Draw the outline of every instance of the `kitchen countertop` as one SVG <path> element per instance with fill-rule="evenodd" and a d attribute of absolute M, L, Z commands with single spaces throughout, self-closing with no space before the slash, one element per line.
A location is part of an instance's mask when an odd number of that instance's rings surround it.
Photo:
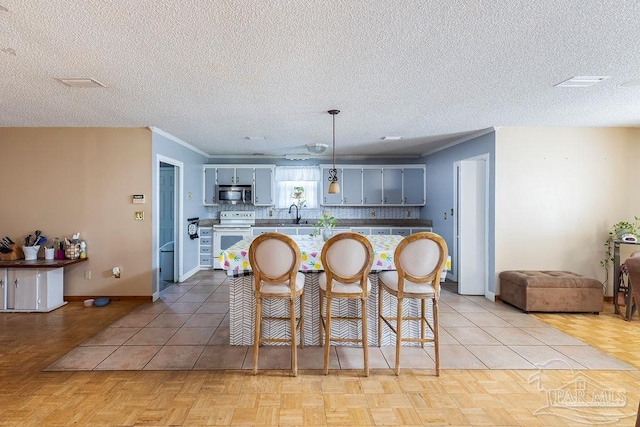
<path fill-rule="evenodd" d="M 60 260 L 46 260 L 42 258 L 38 258 L 37 260 L 28 260 L 22 259 L 14 260 L 0 261 L 0 268 L 22 268 L 53 269 L 78 263 L 88 261 L 88 258 L 80 258 L 73 260 L 68 259 Z"/>
<path fill-rule="evenodd" d="M 432 227 L 432 221 L 419 219 L 375 219 L 371 220 L 359 219 L 338 219 L 335 227 L 375 227 L 379 226 L 384 227 Z M 260 219 L 256 220 L 255 227 L 284 227 L 288 226 L 293 227 L 313 227 L 318 219 L 302 219 L 300 224 L 295 224 L 292 220 L 272 219 Z M 219 224 L 219 220 L 215 219 L 205 219 L 199 221 L 199 227 L 210 227 Z"/>

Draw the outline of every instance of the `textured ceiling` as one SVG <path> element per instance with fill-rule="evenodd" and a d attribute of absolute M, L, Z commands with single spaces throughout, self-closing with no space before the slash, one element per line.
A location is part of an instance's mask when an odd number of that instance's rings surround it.
<path fill-rule="evenodd" d="M 306 143 L 332 143 L 330 108 L 343 111 L 336 117 L 336 142 L 338 155 L 420 155 L 482 129 L 503 126 L 640 126 L 640 86 L 620 87 L 621 83 L 640 78 L 640 3 L 636 1 L 568 0 L 368 1 L 204 0 L 156 1 L 124 0 L 0 0 L 0 126 L 41 126 L 156 127 L 211 155 L 265 154 L 274 155 L 303 152 Z M 589 75 L 612 76 L 600 84 L 584 88 L 557 88 L 552 86 L 571 77 Z M 70 88 L 57 81 L 55 77 L 91 77 L 105 84 L 106 88 Z M 387 135 L 402 135 L 402 141 L 381 140 Z M 249 141 L 246 136 L 265 136 L 265 141 Z"/>

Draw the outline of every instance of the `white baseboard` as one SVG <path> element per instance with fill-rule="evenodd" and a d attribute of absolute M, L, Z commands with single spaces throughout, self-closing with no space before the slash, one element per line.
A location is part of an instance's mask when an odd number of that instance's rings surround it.
<path fill-rule="evenodd" d="M 495 303 L 495 294 L 496 293 L 488 291 L 486 295 L 485 293 L 485 297 L 491 301 L 494 301 Z"/>
<path fill-rule="evenodd" d="M 159 292 L 154 292 L 152 295 L 152 302 L 154 302 L 158 300 L 159 298 Z"/>

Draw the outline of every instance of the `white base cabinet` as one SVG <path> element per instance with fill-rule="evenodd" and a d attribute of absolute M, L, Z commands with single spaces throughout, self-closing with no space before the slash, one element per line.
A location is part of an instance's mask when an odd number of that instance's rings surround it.
<path fill-rule="evenodd" d="M 63 267 L 51 269 L 16 269 L 10 268 L 0 270 L 0 280 L 2 284 L 0 288 L 0 310 L 7 312 L 48 312 L 67 304 L 63 299 Z"/>

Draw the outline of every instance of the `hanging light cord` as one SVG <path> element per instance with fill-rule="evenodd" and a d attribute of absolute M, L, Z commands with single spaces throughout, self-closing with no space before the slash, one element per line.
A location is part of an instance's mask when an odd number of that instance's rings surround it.
<path fill-rule="evenodd" d="M 333 150 L 332 148 L 333 156 L 332 154 L 333 160 L 333 168 L 329 170 L 329 176 L 328 180 L 332 183 L 337 183 L 338 180 L 337 175 L 337 170 L 335 164 L 335 115 L 341 112 L 339 111 L 341 110 L 329 110 L 328 113 L 332 115 L 333 119 Z"/>
<path fill-rule="evenodd" d="M 336 169 L 335 164 L 335 114 L 332 114 L 333 124 L 333 151 L 332 149 L 333 155 L 333 169 Z"/>

